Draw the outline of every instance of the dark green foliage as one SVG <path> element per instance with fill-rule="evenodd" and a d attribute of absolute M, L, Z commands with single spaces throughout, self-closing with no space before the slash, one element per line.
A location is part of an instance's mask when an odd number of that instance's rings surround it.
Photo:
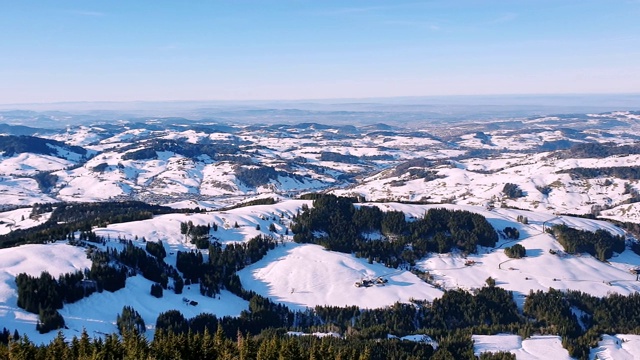
<path fill-rule="evenodd" d="M 581 333 L 581 329 L 578 320 L 571 310 L 569 301 L 566 299 L 565 294 L 560 291 L 551 288 L 548 292 L 536 291 L 531 291 L 527 297 L 524 306 L 524 314 L 536 319 L 542 326 L 550 327 L 549 333 L 556 333 L 562 336 L 578 337 Z"/>
<path fill-rule="evenodd" d="M 142 149 L 136 150 L 128 152 L 122 155 L 122 159 L 125 160 L 153 160 L 158 158 L 157 153 L 155 149 L 149 148 L 144 148 Z"/>
<path fill-rule="evenodd" d="M 50 172 L 42 171 L 32 176 L 32 177 L 38 184 L 39 189 L 44 192 L 47 193 L 55 186 L 58 180 L 58 176 Z"/>
<path fill-rule="evenodd" d="M 157 158 L 157 152 L 174 152 L 190 159 L 195 160 L 205 155 L 216 160 L 222 161 L 235 159 L 238 156 L 229 157 L 228 155 L 237 155 L 240 151 L 237 145 L 230 142 L 218 141 L 210 143 L 202 143 L 194 144 L 187 142 L 182 142 L 173 140 L 161 139 L 154 139 L 144 143 L 144 148 L 138 149 L 140 145 L 138 144 L 131 145 L 131 149 L 135 148 L 137 149 L 126 153 L 122 156 L 123 160 L 144 160 Z"/>
<path fill-rule="evenodd" d="M 211 225 L 194 225 L 192 221 L 186 222 L 181 222 L 181 234 L 185 235 L 185 238 L 190 238 L 190 243 L 195 244 L 198 249 L 207 249 L 210 244 L 209 236 L 211 229 Z"/>
<path fill-rule="evenodd" d="M 90 234 L 93 227 L 104 227 L 109 224 L 149 219 L 154 215 L 179 212 L 183 211 L 161 206 L 147 204 L 135 201 L 127 201 L 123 202 L 83 203 L 68 203 L 55 204 L 35 205 L 31 215 L 36 215 L 53 210 L 51 217 L 43 224 L 27 229 L 19 229 L 4 235 L 0 235 L 0 248 L 10 247 L 28 243 L 43 243 L 66 239 L 69 235 L 81 230 Z M 90 241 L 98 241 L 94 234 Z"/>
<path fill-rule="evenodd" d="M 407 161 L 396 166 L 393 172 L 393 176 L 402 176 L 408 173 L 408 178 L 404 178 L 407 180 L 418 179 L 422 179 L 426 182 L 446 177 L 442 175 L 439 175 L 437 171 L 427 169 L 437 165 L 442 165 L 442 162 L 433 162 L 424 158 L 415 158 Z M 399 181 L 404 182 L 404 180 Z"/>
<path fill-rule="evenodd" d="M 479 360 L 516 360 L 516 358 L 515 354 L 508 352 L 501 351 L 499 352 L 485 352 L 480 355 Z"/>
<path fill-rule="evenodd" d="M 186 333 L 189 329 L 187 320 L 186 320 L 181 312 L 177 310 L 170 310 L 164 313 L 160 313 L 156 321 L 156 331 L 161 330 L 159 331 L 169 332 L 177 334 Z"/>
<path fill-rule="evenodd" d="M 276 204 L 276 200 L 274 198 L 270 197 L 265 197 L 267 198 L 261 198 L 241 203 L 228 207 L 224 208 L 225 211 L 228 210 L 244 207 L 258 205 L 269 205 Z M 215 231 L 218 229 L 214 230 Z"/>
<path fill-rule="evenodd" d="M 189 252 L 184 252 L 178 251 L 177 254 L 176 268 L 183 274 L 184 278 L 188 280 L 192 283 L 196 283 L 203 272 L 202 266 L 203 262 L 203 258 L 202 253 L 193 251 Z"/>
<path fill-rule="evenodd" d="M 434 166 L 433 162 L 424 158 L 417 158 L 415 159 L 411 159 L 396 166 L 393 173 L 393 176 L 400 176 L 404 174 L 413 170 L 420 169 L 428 168 Z"/>
<path fill-rule="evenodd" d="M 127 268 L 120 266 L 112 266 L 109 262 L 109 256 L 99 256 L 99 258 L 93 259 L 91 270 L 89 275 L 90 279 L 95 280 L 97 284 L 98 291 L 106 290 L 112 292 L 114 292 L 120 289 L 124 288 L 127 275 Z"/>
<path fill-rule="evenodd" d="M 181 276 L 178 276 L 174 277 L 174 290 L 175 294 L 182 294 L 184 286 L 184 281 Z"/>
<path fill-rule="evenodd" d="M 609 143 L 605 144 L 601 143 L 577 143 L 568 150 L 557 153 L 560 158 L 603 158 L 618 155 L 627 155 L 640 154 L 640 145 L 632 144 L 634 145 L 620 145 L 613 143 Z"/>
<path fill-rule="evenodd" d="M 39 311 L 38 322 L 36 326 L 37 331 L 42 334 L 46 333 L 52 330 L 63 328 L 65 325 L 64 319 L 56 309 L 48 308 L 44 308 Z"/>
<path fill-rule="evenodd" d="M 16 281 L 18 293 L 17 305 L 25 310 L 39 315 L 39 321 L 37 325 L 37 331 L 44 333 L 64 326 L 64 320 L 57 310 L 63 307 L 63 303 L 72 303 L 92 293 L 96 290 L 95 286 L 86 286 L 83 282 L 84 276 L 82 272 L 69 273 L 61 275 L 58 280 L 52 277 L 49 273 L 45 271 L 38 277 L 33 277 L 23 273 L 16 275 Z"/>
<path fill-rule="evenodd" d="M 294 241 L 304 243 L 317 243 L 331 250 L 355 254 L 359 257 L 370 258 L 391 267 L 397 267 L 402 264 L 413 265 L 415 260 L 423 257 L 429 252 L 450 252 L 454 247 L 470 253 L 476 251 L 478 246 L 495 246 L 497 234 L 483 216 L 466 211 L 453 211 L 445 209 L 429 209 L 424 217 L 411 222 L 406 221 L 404 213 L 398 211 L 382 212 L 378 207 L 361 206 L 357 208 L 353 205 L 353 199 L 338 197 L 331 195 L 317 195 L 312 208 L 303 207 L 303 212 L 296 216 L 291 228 L 294 233 Z M 370 241 L 363 238 L 363 233 L 379 231 L 394 241 Z"/>
<path fill-rule="evenodd" d="M 485 281 L 486 285 L 490 287 L 495 287 L 496 283 L 495 279 L 491 278 L 493 277 L 488 277 Z"/>
<path fill-rule="evenodd" d="M 112 257 L 119 261 L 121 264 L 125 265 L 131 269 L 142 273 L 143 277 L 151 281 L 159 283 L 164 288 L 166 288 L 168 283 L 168 273 L 171 273 L 171 268 L 163 261 L 154 256 L 148 255 L 146 251 L 134 245 L 132 241 L 128 240 L 123 250 L 119 252 L 113 252 Z"/>
<path fill-rule="evenodd" d="M 88 153 L 84 148 L 77 146 L 72 146 L 59 141 L 30 136 L 0 136 L 0 153 L 4 153 L 4 156 L 10 157 L 16 154 L 24 153 L 28 152 L 38 154 L 56 156 L 58 155 L 58 148 L 84 156 Z"/>
<path fill-rule="evenodd" d="M 206 249 L 210 246 L 210 242 L 208 238 L 206 238 L 200 237 L 195 240 L 194 243 L 195 244 L 197 249 Z"/>
<path fill-rule="evenodd" d="M 155 257 L 159 260 L 165 259 L 166 255 L 166 251 L 163 244 L 161 240 L 156 241 L 158 242 L 149 242 L 151 241 L 146 242 L 145 248 L 147 252 Z"/>
<path fill-rule="evenodd" d="M 125 334 L 127 332 L 131 332 L 144 333 L 146 330 L 146 326 L 143 319 L 137 311 L 133 308 L 129 306 L 124 306 L 121 313 L 117 315 L 117 319 L 116 324 L 121 335 Z"/>
<path fill-rule="evenodd" d="M 201 314 L 188 320 L 176 309 L 158 315 L 154 339 L 150 344 L 133 331 L 124 331 L 121 337 L 109 335 L 103 340 L 90 340 L 84 331 L 80 339 L 65 341 L 59 335 L 50 345 L 36 346 L 24 337 L 10 346 L 11 354 L 29 354 L 28 359 L 42 359 L 55 358 L 54 354 L 89 354 L 98 353 L 107 358 L 155 358 L 162 359 L 185 358 L 211 359 L 226 358 L 278 358 L 282 356 L 305 359 L 389 359 L 475 359 L 471 334 L 488 334 L 502 332 L 517 332 L 526 337 L 533 329 L 543 334 L 561 334 L 564 346 L 572 357 L 588 360 L 590 348 L 596 345 L 601 333 L 635 333 L 640 326 L 640 295 L 613 295 L 603 298 L 598 298 L 579 292 L 543 291 L 531 292 L 525 302 L 524 310 L 529 319 L 523 320 L 519 315 L 511 293 L 496 287 L 483 287 L 475 296 L 460 290 L 446 291 L 443 296 L 432 303 L 398 304 L 382 309 L 322 307 L 294 314 L 284 306 L 275 304 L 257 295 L 249 297 L 249 310 L 236 317 L 219 318 L 210 314 Z M 390 333 L 401 334 L 416 333 L 428 333 L 439 345 L 437 352 L 430 345 L 385 338 Z M 304 336 L 291 338 L 284 333 L 293 327 L 306 332 L 317 331 L 338 331 L 349 334 L 344 338 Z M 513 355 L 504 352 L 480 355 L 482 359 L 514 359 Z M 581 327 L 571 308 L 580 309 L 586 315 L 581 319 L 586 328 Z M 8 338 L 8 330 L 0 333 L 0 340 Z"/>
<path fill-rule="evenodd" d="M 7 329 L 3 327 L 2 333 L 1 331 L 0 334 L 0 345 L 7 345 L 9 342 L 10 337 L 11 339 L 11 332 Z"/>
<path fill-rule="evenodd" d="M 549 186 L 536 186 L 536 189 L 541 193 L 546 196 L 550 194 L 552 190 L 553 189 Z"/>
<path fill-rule="evenodd" d="M 579 167 L 557 171 L 557 173 L 569 173 L 573 179 L 590 179 L 604 177 L 610 177 L 629 180 L 636 180 L 640 179 L 640 166 L 625 166 L 623 167 L 614 167 L 592 168 L 585 168 Z"/>
<path fill-rule="evenodd" d="M 63 296 L 60 292 L 60 288 L 56 280 L 48 272 L 43 271 L 39 277 L 33 277 L 24 273 L 18 274 L 15 279 L 18 290 L 18 297 L 17 306 L 29 312 L 37 314 L 40 312 L 40 309 L 58 309 L 62 308 L 63 300 Z"/>
<path fill-rule="evenodd" d="M 552 289 L 547 292 L 538 291 L 529 293 L 525 302 L 524 309 L 525 314 L 535 319 L 536 325 L 543 333 L 560 334 L 563 338 L 563 345 L 574 358 L 588 359 L 590 348 L 596 346 L 600 334 L 605 333 L 613 334 L 618 333 L 637 333 L 640 328 L 640 295 L 636 293 L 626 296 L 614 294 L 601 298 L 577 291 L 570 291 L 564 292 Z M 584 313 L 580 320 L 584 327 L 583 329 L 571 308 L 577 308 Z"/>
<path fill-rule="evenodd" d="M 107 163 L 101 163 L 91 168 L 91 172 L 92 171 L 100 173 L 103 173 L 109 166 L 109 164 Z"/>
<path fill-rule="evenodd" d="M 211 296 L 220 292 L 223 287 L 235 293 L 240 293 L 241 287 L 235 272 L 259 260 L 270 250 L 276 247 L 276 240 L 268 236 L 258 236 L 245 243 L 229 244 L 223 248 L 219 243 L 209 245 L 209 257 L 208 262 L 204 262 L 202 254 L 198 252 L 178 252 L 176 266 L 178 270 L 182 272 L 185 279 L 192 283 L 199 283 L 201 294 Z"/>
<path fill-rule="evenodd" d="M 624 190 L 623 194 L 627 194 L 631 196 L 624 202 L 627 203 L 633 203 L 640 202 L 640 191 L 639 191 L 629 183 L 625 183 L 624 186 Z"/>
<path fill-rule="evenodd" d="M 511 227 L 505 227 L 503 231 L 505 235 L 508 239 L 519 239 L 520 235 L 519 230 L 515 228 Z"/>
<path fill-rule="evenodd" d="M 552 226 L 549 230 L 555 237 L 559 243 L 563 246 L 565 251 L 572 254 L 577 253 L 588 253 L 602 261 L 609 259 L 613 254 L 613 252 L 622 253 L 625 249 L 625 239 L 621 236 L 613 235 L 606 230 L 600 229 L 595 232 L 574 229 L 562 224 Z"/>
<path fill-rule="evenodd" d="M 303 182 L 303 178 L 297 175 L 293 175 L 284 171 L 274 169 L 273 167 L 252 165 L 251 167 L 238 167 L 236 170 L 236 178 L 249 187 L 259 187 L 268 184 L 272 180 L 278 180 L 279 177 L 291 177 Z"/>
<path fill-rule="evenodd" d="M 526 256 L 526 251 L 525 247 L 519 244 L 516 244 L 511 247 L 505 247 L 504 252 L 508 257 L 513 258 L 521 258 Z"/>
<path fill-rule="evenodd" d="M 631 245 L 631 250 L 635 253 L 639 255 L 640 255 L 640 243 L 636 241 L 634 241 Z"/>
<path fill-rule="evenodd" d="M 454 329 L 460 329 L 478 325 L 506 325 L 520 322 L 517 306 L 514 301 L 512 292 L 493 286 L 488 286 L 480 289 L 475 297 L 464 290 L 456 290 L 446 291 L 441 298 L 433 301 L 430 315 L 431 319 L 424 327 L 430 327 L 449 330 Z"/>
<path fill-rule="evenodd" d="M 157 298 L 161 298 L 163 295 L 163 290 L 162 285 L 156 283 L 151 285 L 150 294 L 155 297 Z"/>
<path fill-rule="evenodd" d="M 454 360 L 463 359 L 476 360 L 473 349 L 473 342 L 470 333 L 465 331 L 454 331 L 441 338 L 439 341 L 439 346 L 433 357 L 430 359 L 447 359 Z"/>
<path fill-rule="evenodd" d="M 509 198 L 513 199 L 525 196 L 524 192 L 520 189 L 518 185 L 511 183 L 506 183 L 503 188 L 502 192 Z"/>
<path fill-rule="evenodd" d="M 320 161 L 327 161 L 345 163 L 351 164 L 355 164 L 359 163 L 360 159 L 356 156 L 352 155 L 346 155 L 338 153 L 333 152 L 323 151 L 320 155 Z"/>

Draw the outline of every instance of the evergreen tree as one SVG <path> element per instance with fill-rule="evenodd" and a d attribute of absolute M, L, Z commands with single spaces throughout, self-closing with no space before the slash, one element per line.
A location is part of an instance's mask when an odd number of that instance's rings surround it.
<path fill-rule="evenodd" d="M 156 283 L 157 284 L 152 284 L 151 287 L 150 294 L 155 297 L 157 298 L 161 298 L 163 295 L 163 289 L 161 285 Z"/>
<path fill-rule="evenodd" d="M 143 319 L 137 311 L 132 307 L 128 306 L 124 306 L 121 313 L 117 315 L 116 324 L 121 335 L 127 332 L 143 334 L 146 330 L 146 326 Z"/>

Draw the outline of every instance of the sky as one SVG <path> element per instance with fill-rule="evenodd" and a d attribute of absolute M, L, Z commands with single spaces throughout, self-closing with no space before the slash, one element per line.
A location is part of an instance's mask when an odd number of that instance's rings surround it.
<path fill-rule="evenodd" d="M 415 96 L 513 94 L 640 93 L 640 0 L 367 0 L 237 0 L 233 1 L 91 0 L 0 0 L 0 104 L 39 103 L 82 101 L 144 101 L 322 99 Z"/>

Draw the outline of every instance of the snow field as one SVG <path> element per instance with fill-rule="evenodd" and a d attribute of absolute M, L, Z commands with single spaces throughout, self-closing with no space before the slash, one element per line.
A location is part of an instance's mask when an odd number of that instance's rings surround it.
<path fill-rule="evenodd" d="M 568 360 L 572 359 L 569 355 L 566 349 L 562 348 L 562 342 L 560 336 L 533 336 L 524 340 L 518 335 L 499 334 L 501 335 L 473 335 L 472 338 L 474 342 L 474 353 L 478 357 L 481 353 L 488 352 L 497 352 L 504 351 L 514 353 L 518 360 L 537 360 L 541 359 Z"/>
<path fill-rule="evenodd" d="M 292 216 L 305 204 L 311 205 L 311 201 L 286 200 L 273 205 L 262 205 L 195 214 L 168 214 L 141 221 L 111 225 L 93 230 L 99 235 L 109 238 L 107 246 L 119 248 L 118 238 L 132 240 L 136 246 L 144 247 L 143 238 L 149 241 L 162 240 L 167 250 L 166 262 L 174 266 L 177 251 L 188 251 L 195 248 L 180 232 L 180 222 L 192 221 L 195 225 L 218 224 L 218 231 L 210 233 L 222 243 L 242 242 L 260 234 L 271 234 L 268 230 L 270 223 L 275 224 L 278 232 L 275 236 L 283 241 L 263 259 L 238 272 L 244 287 L 295 309 L 325 305 L 339 306 L 356 305 L 363 308 L 376 308 L 417 299 L 434 300 L 443 292 L 407 271 L 392 269 L 346 254 L 328 251 L 317 245 L 292 243 L 290 235 L 281 237 Z M 459 253 L 430 255 L 419 262 L 417 266 L 433 275 L 436 282 L 446 288 L 478 288 L 485 285 L 486 278 L 494 277 L 497 286 L 514 291 L 516 303 L 521 307 L 529 290 L 574 289 L 600 296 L 613 292 L 628 294 L 640 290 L 640 285 L 628 269 L 640 263 L 640 257 L 628 250 L 603 263 L 588 255 L 567 255 L 550 235 L 543 232 L 543 226 L 562 223 L 578 228 L 589 230 L 605 229 L 616 234 L 624 234 L 621 230 L 607 222 L 512 209 L 487 210 L 483 207 L 456 205 L 419 205 L 395 203 L 372 203 L 358 206 L 378 206 L 384 211 L 399 210 L 414 218 L 421 217 L 430 208 L 443 207 L 454 210 L 467 210 L 484 215 L 497 231 L 509 226 L 516 227 L 522 236 L 518 241 L 500 240 L 496 248 L 480 248 L 478 254 L 471 254 L 464 258 Z M 168 289 L 161 300 L 149 296 L 150 282 L 139 276 L 127 279 L 127 287 L 115 293 L 95 294 L 76 303 L 67 305 L 60 311 L 69 326 L 64 335 L 70 337 L 86 328 L 92 336 L 115 331 L 115 318 L 124 305 L 131 305 L 140 313 L 151 331 L 158 313 L 172 309 L 182 310 L 187 318 L 202 312 L 210 312 L 220 316 L 238 314 L 247 307 L 246 302 L 224 291 L 220 300 L 202 297 L 195 285 L 178 296 Z M 36 315 L 27 313 L 16 307 L 15 275 L 21 272 L 37 275 L 45 269 L 55 275 L 91 266 L 82 249 L 59 243 L 45 245 L 27 245 L 0 251 L 0 321 L 8 327 L 28 332 L 34 341 L 48 342 L 56 333 L 43 335 L 35 334 Z M 504 337 L 499 343 L 510 343 L 509 347 L 525 358 L 544 357 L 544 351 L 556 349 L 553 337 L 536 337 L 524 340 Z M 511 260 L 503 254 L 503 248 L 520 242 L 527 250 L 527 258 Z M 18 220 L 32 209 L 20 209 L 0 214 L 0 221 Z M 382 277 L 389 281 L 385 285 L 357 288 L 354 282 Z M 200 302 L 196 307 L 186 306 L 182 301 L 182 296 Z M 528 226 L 515 221 L 519 214 L 529 219 Z M 626 351 L 637 354 L 629 341 Z M 560 250 L 558 255 L 550 255 L 549 249 Z M 467 260 L 476 261 L 472 266 L 464 266 Z M 20 226 L 31 226 L 37 224 L 26 221 Z"/>
<path fill-rule="evenodd" d="M 187 319 L 204 312 L 221 316 L 239 316 L 241 311 L 248 309 L 248 302 L 224 290 L 216 299 L 200 295 L 198 286 L 185 286 L 183 293 L 178 295 L 170 290 L 165 290 L 162 298 L 156 298 L 150 295 L 150 289 L 152 282 L 140 276 L 127 278 L 126 287 L 113 293 L 107 291 L 95 293 L 72 304 L 66 304 L 59 312 L 64 317 L 67 328 L 62 330 L 65 337 L 79 336 L 84 327 L 91 337 L 117 332 L 116 318 L 125 305 L 131 306 L 140 313 L 148 329 L 147 336 L 152 339 L 157 316 L 162 312 L 175 309 L 180 310 Z M 0 262 L 3 266 L 0 270 L 0 324 L 9 329 L 17 329 L 20 334 L 27 333 L 32 341 L 39 343 L 49 342 L 57 335 L 56 330 L 46 334 L 40 334 L 36 331 L 37 315 L 29 313 L 17 307 L 17 289 L 14 278 L 20 273 L 26 273 L 36 277 L 46 270 L 56 278 L 61 274 L 78 271 L 91 267 L 91 261 L 87 258 L 84 249 L 59 242 L 45 245 L 27 245 L 0 250 Z M 197 306 L 187 305 L 182 301 L 183 297 L 199 302 Z"/>
<path fill-rule="evenodd" d="M 632 360 L 640 358 L 640 335 L 619 335 L 603 335 L 598 347 L 591 350 L 590 359 L 611 360 Z"/>
<path fill-rule="evenodd" d="M 362 308 L 377 308 L 391 305 L 396 302 L 409 302 L 410 298 L 432 300 L 441 295 L 442 291 L 424 282 L 410 272 L 388 268 L 380 264 L 368 264 L 366 260 L 353 257 L 352 255 L 328 251 L 318 245 L 286 243 L 268 253 L 264 259 L 242 270 L 238 274 L 244 287 L 284 304 L 293 309 L 302 309 L 319 305 L 342 306 L 355 305 Z M 357 288 L 354 283 L 363 279 L 374 279 L 381 277 L 388 279 L 388 284 Z"/>

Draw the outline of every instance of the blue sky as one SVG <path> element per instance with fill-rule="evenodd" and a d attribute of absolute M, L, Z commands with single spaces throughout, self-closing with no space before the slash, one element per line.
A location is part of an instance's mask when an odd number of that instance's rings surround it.
<path fill-rule="evenodd" d="M 620 93 L 640 93 L 640 0 L 543 0 L 335 1 L 331 0 L 133 1 L 0 0 L 0 103 L 83 101 L 294 99 L 491 94 Z"/>

